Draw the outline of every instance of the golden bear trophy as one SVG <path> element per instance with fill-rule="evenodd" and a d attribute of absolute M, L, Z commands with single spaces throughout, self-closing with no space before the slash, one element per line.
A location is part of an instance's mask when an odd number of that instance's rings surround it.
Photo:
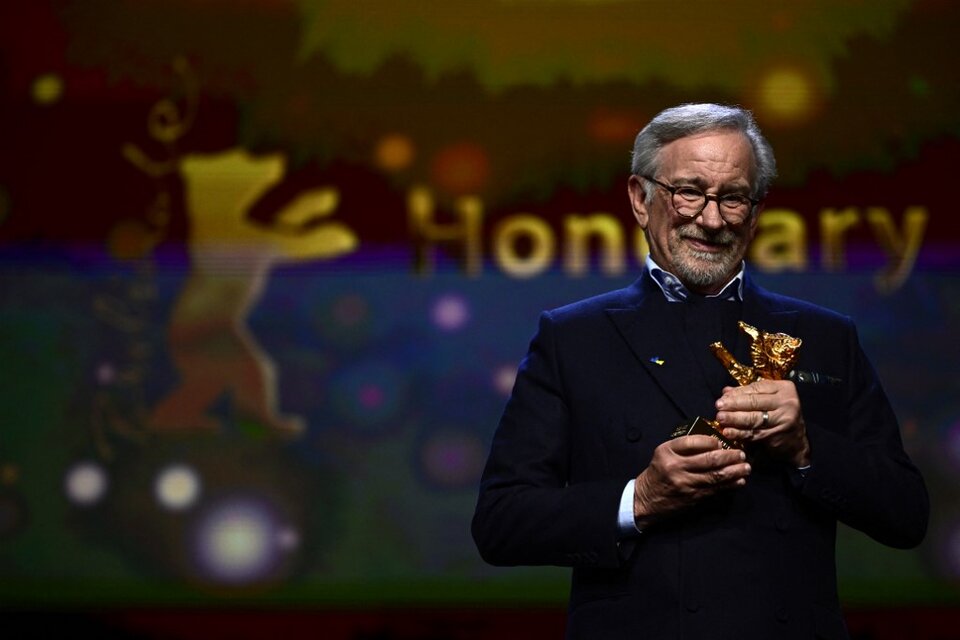
<path fill-rule="evenodd" d="M 768 333 L 740 321 L 738 326 L 750 339 L 751 367 L 738 362 L 725 346 L 718 341 L 708 346 L 740 386 L 744 386 L 761 379 L 781 380 L 787 377 L 795 363 L 802 340 L 783 333 Z M 742 449 L 742 444 L 728 439 L 721 433 L 717 421 L 697 417 L 692 420 L 677 426 L 671 434 L 671 438 L 692 434 L 709 435 L 718 439 L 724 449 L 735 448 Z"/>

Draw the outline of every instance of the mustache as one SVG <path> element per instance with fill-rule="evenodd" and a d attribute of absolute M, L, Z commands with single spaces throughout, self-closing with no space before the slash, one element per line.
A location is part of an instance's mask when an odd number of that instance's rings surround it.
<path fill-rule="evenodd" d="M 685 230 L 678 232 L 681 238 L 707 242 L 723 245 L 730 245 L 736 240 L 736 236 L 730 229 L 722 229 L 714 233 L 708 233 L 702 229 L 694 228 Z"/>

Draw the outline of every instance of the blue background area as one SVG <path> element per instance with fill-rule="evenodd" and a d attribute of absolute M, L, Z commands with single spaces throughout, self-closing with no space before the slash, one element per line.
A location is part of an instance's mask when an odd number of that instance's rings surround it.
<path fill-rule="evenodd" d="M 566 571 L 555 569 L 494 569 L 479 561 L 468 532 L 481 466 L 506 395 L 497 373 L 516 369 L 542 310 L 629 283 L 632 277 L 571 279 L 560 272 L 521 282 L 492 272 L 472 280 L 451 269 L 426 277 L 393 270 L 339 273 L 336 269 L 289 268 L 275 271 L 248 324 L 277 367 L 280 411 L 303 416 L 309 428 L 293 442 L 271 438 L 260 425 L 236 421 L 231 397 L 223 397 L 211 411 L 225 418 L 222 432 L 169 439 L 121 429 L 124 418 L 135 424 L 139 401 L 148 406 L 177 378 L 164 354 L 162 318 L 183 275 L 171 270 L 77 276 L 56 268 L 7 270 L 3 272 L 4 400 L 0 410 L 6 429 L 4 459 L 19 461 L 24 471 L 15 485 L 4 487 L 7 586 L 4 596 L 15 601 L 41 588 L 52 601 L 177 599 L 197 596 L 195 583 L 217 583 L 214 576 L 200 574 L 186 541 L 205 501 L 229 494 L 257 494 L 298 522 L 301 540 L 255 595 L 267 602 L 316 597 L 335 602 L 558 602 L 565 592 Z M 857 320 L 864 349 L 872 358 L 901 419 L 906 447 L 927 478 L 934 504 L 931 534 L 918 551 L 889 551 L 856 532 L 840 529 L 840 577 L 848 602 L 938 602 L 954 600 L 957 526 L 958 404 L 954 367 L 960 348 L 951 331 L 959 319 L 956 276 L 917 273 L 894 295 L 878 297 L 869 275 L 757 275 L 761 285 L 835 308 Z M 206 480 L 204 499 L 188 513 L 165 512 L 151 496 L 151 476 L 171 460 L 189 464 Z M 61 488 L 68 467 L 79 459 L 97 459 L 98 444 L 110 452 L 104 465 L 112 486 L 102 501 L 91 507 L 68 503 Z M 106 298 L 136 307 L 128 295 L 134 286 L 155 286 L 145 323 L 134 333 L 105 317 L 82 313 Z M 462 323 L 443 329 L 432 317 L 438 303 L 452 300 L 463 306 Z M 103 362 L 141 374 L 134 384 L 96 379 Z M 199 592 L 217 602 L 217 590 Z"/>

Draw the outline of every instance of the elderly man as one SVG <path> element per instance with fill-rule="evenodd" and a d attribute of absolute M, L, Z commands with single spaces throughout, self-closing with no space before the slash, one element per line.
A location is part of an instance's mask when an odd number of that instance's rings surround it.
<path fill-rule="evenodd" d="M 637 136 L 628 188 L 633 212 L 651 247 L 642 275 L 631 286 L 543 313 L 495 436 L 482 480 L 472 535 L 484 559 L 496 565 L 549 564 L 573 567 L 566 636 L 591 639 L 777 639 L 848 638 L 838 598 L 835 564 L 835 533 L 838 520 L 893 548 L 915 547 L 925 535 L 930 506 L 922 478 L 902 448 L 897 420 L 848 318 L 811 304 L 770 293 L 752 282 L 743 259 L 754 235 L 762 199 L 776 173 L 774 154 L 747 110 L 719 105 L 691 104 L 661 111 Z M 740 320 L 762 331 L 801 338 L 793 379 L 762 379 L 740 387 L 707 346 L 721 341 L 741 363 L 750 363 L 749 339 L 737 329 Z M 672 436 L 675 428 L 697 416 L 716 420 L 717 431 L 735 447 L 712 435 Z"/>

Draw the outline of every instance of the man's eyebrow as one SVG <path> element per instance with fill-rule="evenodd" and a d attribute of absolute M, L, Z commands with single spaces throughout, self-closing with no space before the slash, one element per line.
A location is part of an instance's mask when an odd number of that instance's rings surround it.
<path fill-rule="evenodd" d="M 693 186 L 705 192 L 710 186 L 704 178 L 700 176 L 694 176 L 690 177 L 678 177 L 672 180 L 672 184 L 676 186 Z M 742 193 L 749 193 L 751 186 L 748 184 L 738 184 L 723 184 L 717 191 L 718 194 Z"/>

